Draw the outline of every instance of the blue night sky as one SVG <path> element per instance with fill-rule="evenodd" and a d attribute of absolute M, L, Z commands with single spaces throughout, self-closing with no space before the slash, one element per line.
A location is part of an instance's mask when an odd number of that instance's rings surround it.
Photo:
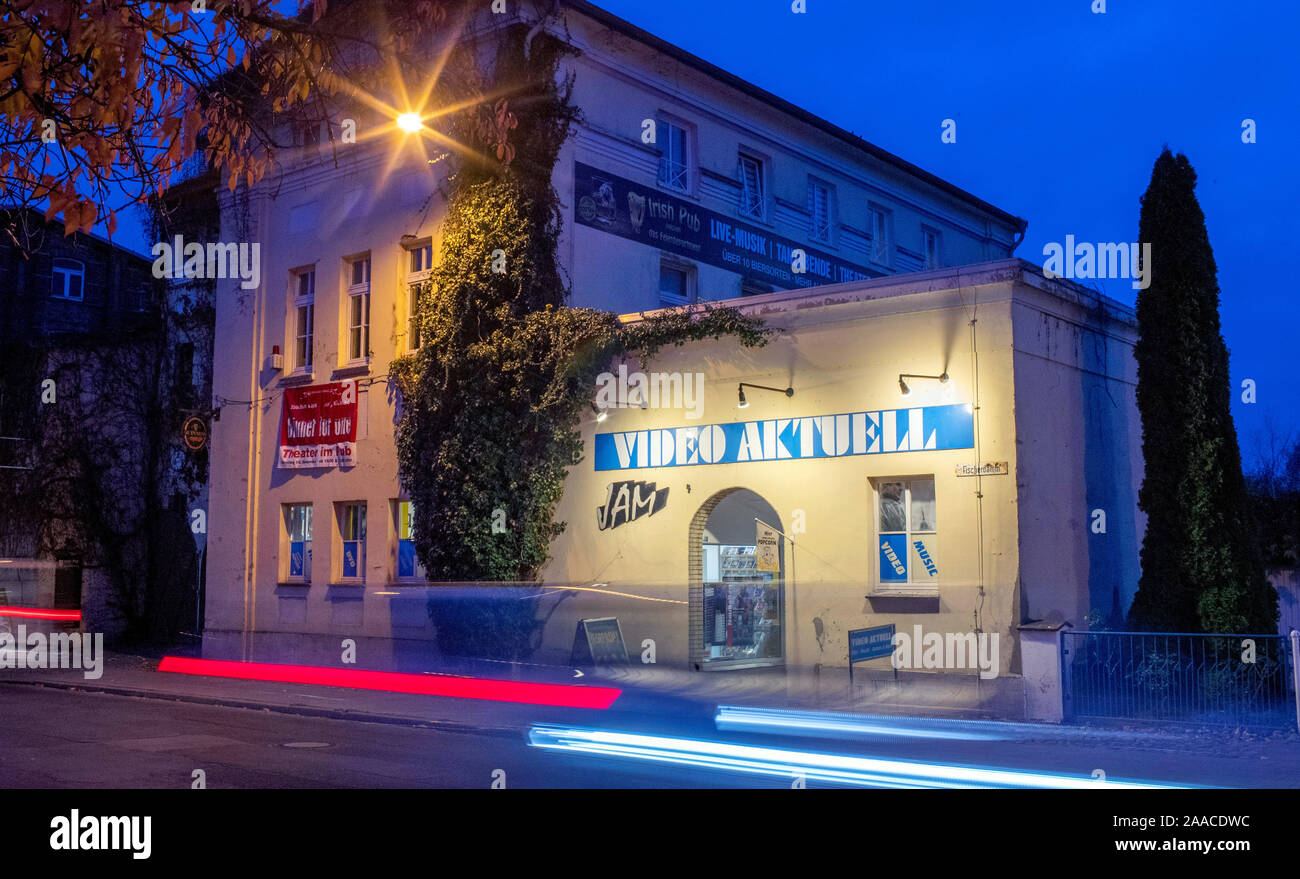
<path fill-rule="evenodd" d="M 1300 64 L 1294 42 L 1300 31 L 1300 5 L 1290 0 L 1107 0 L 1107 14 L 1093 14 L 1089 0 L 807 0 L 807 14 L 793 14 L 786 0 L 596 0 L 604 8 L 1028 220 L 1027 236 L 1015 255 L 1041 265 L 1046 242 L 1136 241 L 1140 200 L 1163 144 L 1188 156 L 1199 174 L 1198 191 L 1219 270 L 1223 332 L 1231 354 L 1234 410 L 1244 461 L 1249 469 L 1261 431 L 1270 417 L 1282 431 L 1300 430 L 1300 384 L 1293 380 L 1300 323 L 1299 286 L 1290 264 L 1295 249 L 1300 184 L 1295 165 L 1300 139 Z M 1126 279 L 1099 282 L 1109 296 L 1132 306 L 1136 293 Z M 123 223 L 123 244 L 146 253 L 148 248 L 131 222 Z M 945 117 L 957 120 L 957 143 L 941 144 L 940 125 Z M 1243 404 L 1239 386 L 1247 377 L 1257 384 L 1257 404 Z M 1242 119 L 1257 123 L 1257 144 L 1241 143 Z"/>
<path fill-rule="evenodd" d="M 1015 255 L 1041 266 L 1044 245 L 1073 233 L 1077 241 L 1136 241 L 1141 195 L 1162 145 L 1186 154 L 1199 174 L 1198 192 L 1219 270 L 1223 331 L 1231 356 L 1234 409 L 1245 464 L 1253 462 L 1256 437 L 1270 414 L 1284 431 L 1300 428 L 1300 386 L 1295 380 L 1300 285 L 1290 263 L 1296 253 L 1300 96 L 1300 5 L 1289 0 L 1107 0 L 1107 14 L 1092 14 L 1090 0 L 807 0 L 807 14 L 791 14 L 788 0 L 595 0 L 611 12 L 884 148 L 1029 221 L 1027 236 Z M 1136 293 L 1127 279 L 1101 282 L 1107 295 L 1132 306 Z M 957 120 L 957 144 L 940 143 L 940 123 L 945 117 Z M 1242 404 L 1240 384 L 1247 377 L 1257 382 L 1257 404 Z M 1258 143 L 1242 144 L 1242 119 L 1256 120 Z"/>

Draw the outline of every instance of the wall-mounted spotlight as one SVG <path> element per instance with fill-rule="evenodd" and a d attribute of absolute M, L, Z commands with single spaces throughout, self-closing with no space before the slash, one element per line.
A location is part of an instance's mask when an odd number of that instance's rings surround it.
<path fill-rule="evenodd" d="M 604 422 L 608 416 L 608 412 L 606 408 L 597 406 L 593 403 L 592 408 L 596 414 L 595 421 L 598 423 Z"/>
<path fill-rule="evenodd" d="M 743 388 L 748 387 L 772 391 L 782 393 L 788 397 L 792 397 L 794 393 L 794 389 L 790 387 L 783 389 L 741 382 L 738 387 L 738 404 L 737 408 L 743 409 L 748 407 L 748 402 L 745 396 Z"/>
<path fill-rule="evenodd" d="M 905 379 L 908 378 L 934 379 L 944 383 L 949 382 L 949 375 L 944 371 L 941 375 L 899 374 L 899 385 L 901 395 L 906 396 L 910 395 L 911 390 Z"/>

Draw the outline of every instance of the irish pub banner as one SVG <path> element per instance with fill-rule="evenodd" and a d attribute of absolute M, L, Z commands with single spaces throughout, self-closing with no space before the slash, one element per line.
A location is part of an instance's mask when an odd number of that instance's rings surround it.
<path fill-rule="evenodd" d="M 866 411 L 853 413 L 599 434 L 594 437 L 594 462 L 596 471 L 774 461 L 914 451 L 973 449 L 973 415 L 965 403 L 904 409 Z"/>
<path fill-rule="evenodd" d="M 613 235 L 638 242 L 741 274 L 745 278 L 763 281 L 783 290 L 860 280 L 881 275 L 794 240 L 776 236 L 763 229 L 666 194 L 653 186 L 646 186 L 575 161 L 576 223 Z M 792 272 L 793 250 L 802 249 L 805 254 L 805 272 Z"/>

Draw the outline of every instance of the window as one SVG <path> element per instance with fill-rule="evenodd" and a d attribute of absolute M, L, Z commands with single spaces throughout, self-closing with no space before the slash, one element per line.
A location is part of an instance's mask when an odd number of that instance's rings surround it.
<path fill-rule="evenodd" d="M 314 320 L 314 269 L 306 269 L 294 272 L 292 279 L 296 315 L 295 324 L 295 350 L 294 369 L 310 372 L 313 364 Z"/>
<path fill-rule="evenodd" d="M 808 197 L 810 217 L 810 235 L 813 240 L 829 242 L 831 238 L 831 196 L 830 189 L 826 184 L 810 179 L 808 190 Z"/>
<path fill-rule="evenodd" d="M 418 559 L 413 538 L 413 507 L 410 501 L 397 501 L 398 540 L 397 571 L 397 579 L 426 579 L 426 571 Z"/>
<path fill-rule="evenodd" d="M 937 522 L 934 477 L 893 478 L 880 481 L 876 486 L 878 535 L 879 582 L 883 589 L 933 586 L 938 579 Z"/>
<path fill-rule="evenodd" d="M 364 360 L 369 357 L 370 305 L 370 258 L 366 257 L 349 262 L 348 313 L 349 317 L 348 332 L 348 349 L 350 361 Z"/>
<path fill-rule="evenodd" d="M 52 268 L 52 280 L 51 293 L 52 297 L 82 302 L 84 294 L 84 264 L 78 261 L 64 258 L 54 258 Z"/>
<path fill-rule="evenodd" d="M 341 543 L 341 579 L 347 581 L 364 581 L 365 565 L 366 521 L 366 504 L 362 502 L 348 502 L 339 505 L 339 511 Z"/>
<path fill-rule="evenodd" d="M 288 504 L 283 507 L 286 537 L 288 546 L 288 561 L 287 576 L 289 580 L 309 583 L 311 579 L 312 539 L 312 506 L 308 504 Z"/>
<path fill-rule="evenodd" d="M 657 135 L 661 148 L 661 154 L 658 178 L 660 185 L 683 192 L 689 191 L 689 168 L 687 150 L 687 132 L 683 128 L 669 122 L 657 120 Z"/>
<path fill-rule="evenodd" d="M 683 267 L 661 262 L 659 291 L 661 307 L 671 307 L 688 304 L 692 301 L 691 293 L 690 274 L 689 270 Z"/>
<path fill-rule="evenodd" d="M 409 350 L 417 350 L 421 343 L 419 324 L 417 320 L 418 295 L 422 285 L 428 280 L 431 268 L 432 250 L 431 243 L 408 249 L 407 291 L 408 313 L 408 342 Z"/>
<path fill-rule="evenodd" d="M 741 185 L 741 194 L 740 213 L 745 216 L 761 219 L 765 218 L 765 199 L 763 175 L 763 164 L 761 160 L 741 153 L 739 157 L 739 173 Z"/>
<path fill-rule="evenodd" d="M 880 208 L 870 207 L 872 230 L 872 261 L 882 265 L 892 265 L 892 252 L 891 217 L 889 212 Z"/>
<path fill-rule="evenodd" d="M 940 268 L 941 264 L 941 238 L 940 233 L 932 229 L 923 227 L 923 268 L 927 270 Z"/>

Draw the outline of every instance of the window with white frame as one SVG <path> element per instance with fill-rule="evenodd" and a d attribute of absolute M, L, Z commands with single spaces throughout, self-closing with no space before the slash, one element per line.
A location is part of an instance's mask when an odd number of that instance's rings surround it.
<path fill-rule="evenodd" d="M 311 583 L 312 547 L 312 504 L 285 504 L 283 508 L 288 563 L 286 573 L 288 580 L 294 582 Z"/>
<path fill-rule="evenodd" d="M 423 284 L 427 282 L 431 271 L 432 244 L 426 244 L 407 249 L 407 270 L 406 279 L 408 319 L 408 350 L 417 350 L 421 343 L 419 324 L 417 320 L 417 309 L 419 302 L 419 292 Z"/>
<path fill-rule="evenodd" d="M 340 537 L 340 580 L 357 582 L 364 581 L 365 573 L 366 529 L 366 502 L 346 502 L 338 505 Z"/>
<path fill-rule="evenodd" d="M 764 185 L 762 160 L 742 153 L 739 157 L 739 175 L 741 186 L 740 214 L 762 220 L 765 216 L 766 199 Z"/>
<path fill-rule="evenodd" d="M 82 301 L 84 297 L 84 264 L 79 261 L 65 258 L 54 258 L 52 266 L 52 272 L 51 295 L 55 298 L 77 301 Z"/>
<path fill-rule="evenodd" d="M 922 244 L 923 262 L 923 268 L 927 270 L 941 268 L 941 236 L 939 232 L 927 227 L 923 227 L 923 240 Z"/>
<path fill-rule="evenodd" d="M 656 136 L 661 147 L 661 155 L 659 169 L 659 182 L 662 186 L 683 192 L 689 191 L 689 178 L 688 135 L 686 129 L 661 119 L 656 121 L 657 131 Z"/>
<path fill-rule="evenodd" d="M 813 240 L 827 242 L 831 241 L 831 189 L 826 184 L 816 180 L 809 180 L 808 198 L 810 217 L 810 235 Z"/>
<path fill-rule="evenodd" d="M 872 241 L 872 260 L 878 264 L 887 266 L 892 265 L 892 218 L 889 211 L 873 205 L 870 209 Z"/>
<path fill-rule="evenodd" d="M 295 342 L 294 370 L 311 372 L 313 364 L 314 332 L 314 292 L 315 274 L 314 269 L 303 269 L 294 272 L 291 277 L 291 283 L 294 295 L 295 322 L 294 326 Z"/>
<path fill-rule="evenodd" d="M 371 262 L 368 256 L 350 261 L 348 265 L 348 360 L 353 361 L 363 360 L 369 357 L 370 331 L 370 280 Z"/>
<path fill-rule="evenodd" d="M 910 590 L 935 586 L 939 577 L 937 538 L 937 516 L 934 477 L 888 478 L 877 481 L 875 486 L 877 521 L 877 551 L 879 584 L 883 591 L 893 588 Z"/>
<path fill-rule="evenodd" d="M 690 269 L 685 266 L 665 261 L 661 262 L 659 290 L 661 307 L 672 307 L 692 303 L 692 281 Z"/>
<path fill-rule="evenodd" d="M 409 501 L 396 501 L 398 533 L 397 564 L 397 579 L 426 579 L 426 572 L 424 567 L 419 561 L 415 548 L 413 533 L 413 504 Z"/>

